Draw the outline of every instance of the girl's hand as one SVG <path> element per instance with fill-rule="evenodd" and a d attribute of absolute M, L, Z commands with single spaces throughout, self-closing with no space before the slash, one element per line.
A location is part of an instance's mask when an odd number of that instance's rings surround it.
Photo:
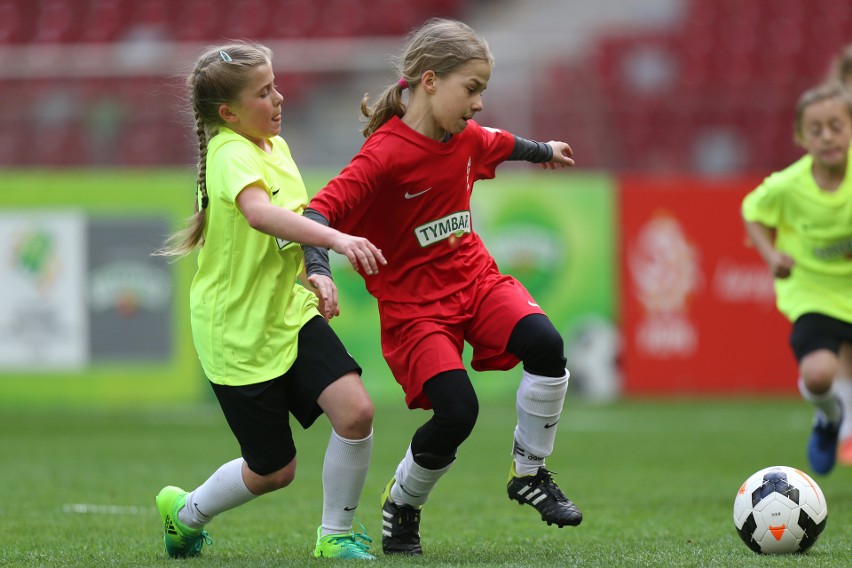
<path fill-rule="evenodd" d="M 561 167 L 569 167 L 574 165 L 573 152 L 570 146 L 566 143 L 558 141 L 549 141 L 547 144 L 553 149 L 553 156 L 549 162 L 541 163 L 540 166 L 544 169 L 555 169 L 558 164 Z"/>
<path fill-rule="evenodd" d="M 387 262 L 383 256 L 382 251 L 365 238 L 353 236 L 348 234 L 338 232 L 330 248 L 334 251 L 347 257 L 355 270 L 359 270 L 359 263 L 367 275 L 373 275 L 378 273 L 378 268 L 379 264 L 385 265 Z"/>
<path fill-rule="evenodd" d="M 338 292 L 335 284 L 330 277 L 323 275 L 311 275 L 306 278 L 311 286 L 313 291 L 317 296 L 319 300 L 319 304 L 318 309 L 327 322 L 334 317 L 339 315 Z"/>
<path fill-rule="evenodd" d="M 785 253 L 774 251 L 767 260 L 767 263 L 774 277 L 782 279 L 789 277 L 795 264 L 794 259 Z"/>

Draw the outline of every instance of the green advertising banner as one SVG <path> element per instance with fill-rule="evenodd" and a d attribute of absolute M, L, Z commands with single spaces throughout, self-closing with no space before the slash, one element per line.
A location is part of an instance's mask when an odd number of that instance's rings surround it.
<path fill-rule="evenodd" d="M 194 174 L 191 169 L 176 171 L 4 171 L 0 201 L 5 269 L 2 273 L 4 293 L 15 283 L 24 301 L 9 301 L 20 308 L 0 326 L 23 346 L 4 354 L 0 349 L 0 405 L 39 404 L 73 405 L 184 402 L 212 399 L 192 345 L 188 308 L 188 287 L 195 269 L 194 256 L 171 262 L 149 256 L 167 234 L 183 225 L 192 212 Z M 497 179 L 477 182 L 472 199 L 473 225 L 503 270 L 525 283 L 565 337 L 573 388 L 589 392 L 618 389 L 614 355 L 615 283 L 615 193 L 611 177 L 570 171 L 522 172 L 506 168 Z M 377 309 L 361 280 L 344 259 L 332 254 L 334 276 L 340 292 L 341 314 L 331 323 L 364 370 L 364 381 L 375 402 L 404 400 L 381 355 Z M 503 373 L 471 373 L 481 397 L 509 395 L 517 389 L 520 370 Z M 309 192 L 318 190 L 334 172 L 303 172 Z"/>
<path fill-rule="evenodd" d="M 0 228 L 4 237 L 0 244 L 2 289 L 14 309 L 0 312 L 0 336 L 16 340 L 14 353 L 0 352 L 0 405 L 117 405 L 195 401 L 209 390 L 203 379 L 192 344 L 189 326 L 187 290 L 194 270 L 193 258 L 171 263 L 164 258 L 150 255 L 192 212 L 194 180 L 191 171 L 8 171 L 3 171 L 0 195 Z"/>

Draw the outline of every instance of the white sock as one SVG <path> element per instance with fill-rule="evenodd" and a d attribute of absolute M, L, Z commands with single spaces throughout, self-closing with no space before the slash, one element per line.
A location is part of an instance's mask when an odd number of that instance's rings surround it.
<path fill-rule="evenodd" d="M 398 466 L 395 476 L 396 481 L 393 486 L 390 493 L 392 501 L 398 505 L 409 505 L 415 507 L 420 507 L 427 501 L 429 495 L 441 477 L 450 469 L 452 462 L 443 468 L 436 470 L 427 469 L 417 464 L 414 460 L 410 445 L 405 456 Z"/>
<path fill-rule="evenodd" d="M 179 521 L 190 528 L 200 528 L 209 523 L 212 518 L 225 511 L 232 509 L 253 499 L 255 495 L 248 490 L 242 476 L 242 470 L 243 458 L 238 458 L 222 465 L 210 478 L 188 495 L 185 507 L 178 512 Z"/>
<path fill-rule="evenodd" d="M 798 384 L 800 393 L 804 399 L 814 405 L 820 411 L 824 414 L 829 423 L 836 424 L 841 418 L 841 412 L 839 403 L 839 399 L 833 388 L 828 390 L 825 394 L 818 395 L 808 390 L 804 383 L 804 381 L 801 377 Z"/>
<path fill-rule="evenodd" d="M 524 372 L 517 392 L 516 407 L 518 421 L 515 429 L 513 451 L 515 463 L 515 472 L 521 476 L 535 474 L 544 463 L 545 458 L 551 454 L 554 448 L 557 426 L 563 407 L 570 374 L 566 371 L 562 377 L 547 377 Z"/>
<path fill-rule="evenodd" d="M 335 534 L 345 534 L 351 531 L 356 508 L 365 484 L 373 446 L 373 431 L 365 438 L 358 440 L 344 439 L 332 430 L 325 456 L 322 473 L 323 493 L 322 535 Z"/>
<path fill-rule="evenodd" d="M 844 439 L 852 437 L 852 378 L 840 376 L 835 379 L 833 388 L 841 402 L 844 412 L 844 418 L 842 422 L 840 433 L 840 439 Z"/>

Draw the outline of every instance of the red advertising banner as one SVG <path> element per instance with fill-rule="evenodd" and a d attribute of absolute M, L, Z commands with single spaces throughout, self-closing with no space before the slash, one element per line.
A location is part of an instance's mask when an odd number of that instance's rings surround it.
<path fill-rule="evenodd" d="M 620 186 L 620 296 L 622 317 L 624 394 L 750 394 L 794 392 L 796 388 L 796 362 L 788 346 L 789 322 L 776 310 L 772 276 L 756 251 L 748 246 L 740 215 L 740 204 L 744 196 L 762 181 L 762 177 L 719 180 L 700 180 L 687 177 L 673 178 L 623 177 Z"/>

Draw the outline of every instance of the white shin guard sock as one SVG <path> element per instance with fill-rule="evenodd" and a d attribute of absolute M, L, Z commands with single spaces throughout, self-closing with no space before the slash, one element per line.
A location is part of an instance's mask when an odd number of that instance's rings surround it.
<path fill-rule="evenodd" d="M 206 481 L 187 496 L 186 506 L 180 511 L 178 515 L 180 522 L 191 528 L 199 528 L 209 523 L 212 518 L 221 513 L 250 501 L 255 497 L 247 488 L 242 476 L 242 470 L 243 458 L 238 458 L 224 464 Z"/>
<path fill-rule="evenodd" d="M 841 376 L 835 379 L 833 388 L 841 402 L 844 412 L 844 418 L 841 425 L 840 438 L 845 439 L 852 437 L 852 378 Z"/>
<path fill-rule="evenodd" d="M 325 456 L 322 473 L 323 493 L 322 534 L 345 534 L 351 531 L 356 508 L 359 503 L 366 479 L 373 447 L 373 431 L 365 438 L 358 440 L 344 439 L 332 430 Z"/>
<path fill-rule="evenodd" d="M 428 499 L 429 495 L 439 480 L 450 468 L 452 463 L 438 470 L 433 470 L 424 468 L 415 462 L 410 445 L 403 460 L 399 463 L 395 476 L 396 481 L 391 490 L 390 499 L 398 505 L 408 505 L 416 507 L 422 506 Z"/>
<path fill-rule="evenodd" d="M 840 400 L 835 392 L 833 388 L 823 394 L 818 395 L 808 390 L 802 378 L 800 378 L 798 384 L 800 393 L 804 400 L 808 401 L 824 414 L 828 422 L 835 424 L 841 419 Z"/>
<path fill-rule="evenodd" d="M 516 407 L 518 420 L 514 435 L 514 448 L 515 470 L 518 475 L 532 475 L 544 464 L 545 458 L 551 454 L 554 448 L 557 426 L 563 407 L 570 375 L 567 370 L 562 377 L 548 377 L 531 374 L 524 370 L 517 394 Z"/>

